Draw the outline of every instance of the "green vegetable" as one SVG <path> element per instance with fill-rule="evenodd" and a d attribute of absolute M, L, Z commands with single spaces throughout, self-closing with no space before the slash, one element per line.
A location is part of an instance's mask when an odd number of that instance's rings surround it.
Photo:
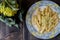
<path fill-rule="evenodd" d="M 4 14 L 2 15 L 10 17 L 13 16 L 17 13 L 18 9 L 18 4 L 13 2 L 17 2 L 15 1 L 12 2 L 12 0 L 11 1 L 11 4 L 9 4 L 8 0 L 6 0 L 1 3 L 0 4 L 0 14 Z M 13 4 L 15 6 L 10 5 Z M 6 6 L 6 4 L 7 4 L 7 5 Z"/>
<path fill-rule="evenodd" d="M 5 22 L 7 26 L 8 25 L 10 27 L 14 26 L 18 28 L 18 24 L 15 22 L 16 21 L 12 19 L 12 15 L 13 16 L 18 13 L 16 12 L 20 9 L 18 9 L 18 5 L 16 1 L 17 0 L 0 0 L 0 21 L 4 22 L 4 24 Z M 7 17 L 6 18 L 6 16 L 7 16 Z"/>

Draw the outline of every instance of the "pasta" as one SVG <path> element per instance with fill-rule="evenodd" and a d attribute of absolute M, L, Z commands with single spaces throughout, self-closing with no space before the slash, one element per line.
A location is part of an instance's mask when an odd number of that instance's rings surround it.
<path fill-rule="evenodd" d="M 49 32 L 53 30 L 56 26 L 58 23 L 58 17 L 57 13 L 52 10 L 48 5 L 47 7 L 43 9 L 43 11 L 40 10 L 40 8 L 37 8 L 35 12 L 36 14 L 37 15 L 33 15 L 32 18 L 32 25 L 37 25 L 33 27 L 35 27 L 35 30 L 36 28 L 38 32 L 41 33 Z"/>

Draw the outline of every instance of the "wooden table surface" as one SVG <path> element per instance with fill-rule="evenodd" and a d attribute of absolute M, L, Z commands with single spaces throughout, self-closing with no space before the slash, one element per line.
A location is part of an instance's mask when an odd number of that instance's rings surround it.
<path fill-rule="evenodd" d="M 0 21 L 0 40 L 23 40 L 23 33 L 22 35 L 23 31 L 22 28 L 20 29 L 17 28 L 13 26 L 14 27 L 10 27 L 8 26 L 4 23 Z M 22 26 L 21 23 L 20 26 Z"/>

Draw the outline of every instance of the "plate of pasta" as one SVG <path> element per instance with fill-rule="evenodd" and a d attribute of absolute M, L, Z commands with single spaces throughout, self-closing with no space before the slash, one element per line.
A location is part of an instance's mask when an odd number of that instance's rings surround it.
<path fill-rule="evenodd" d="M 60 11 L 60 9 L 59 5 L 51 1 L 41 1 L 37 2 L 30 7 L 27 13 L 26 18 L 26 24 L 28 29 L 31 34 L 38 38 L 43 39 L 48 39 L 52 38 L 56 36 L 60 33 L 60 28 L 59 17 L 60 13 L 59 15 Z"/>

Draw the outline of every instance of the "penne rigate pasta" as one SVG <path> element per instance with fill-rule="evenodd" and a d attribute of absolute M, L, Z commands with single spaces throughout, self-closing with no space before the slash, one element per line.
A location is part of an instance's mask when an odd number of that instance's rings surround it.
<path fill-rule="evenodd" d="M 35 13 L 37 14 L 35 15 L 33 15 L 32 18 L 32 25 L 36 25 L 38 27 L 33 26 L 35 27 L 35 30 L 36 28 L 38 32 L 41 33 L 49 32 L 53 30 L 56 26 L 57 25 L 59 20 L 58 17 L 57 13 L 54 11 L 48 6 L 47 7 L 43 9 L 43 10 L 42 12 L 40 8 L 37 8 Z"/>

